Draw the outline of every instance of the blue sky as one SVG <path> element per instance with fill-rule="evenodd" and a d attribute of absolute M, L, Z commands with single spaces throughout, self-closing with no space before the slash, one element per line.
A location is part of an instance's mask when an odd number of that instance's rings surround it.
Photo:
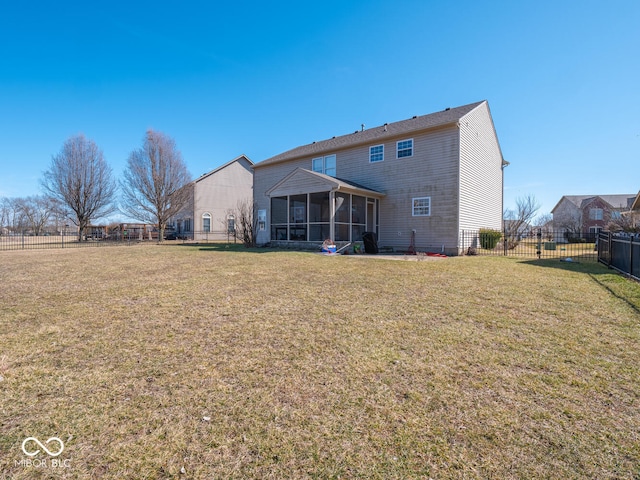
<path fill-rule="evenodd" d="M 40 194 L 39 180 L 66 139 L 81 132 L 98 143 L 118 178 L 131 151 L 139 147 L 148 127 L 173 136 L 194 178 L 244 153 L 256 163 L 296 146 L 356 131 L 362 123 L 371 127 L 481 100 L 488 100 L 505 159 L 512 163 L 505 171 L 505 208 L 515 205 L 515 198 L 533 194 L 542 205 L 540 213 L 549 213 L 562 195 L 636 193 L 640 188 L 640 6 L 638 0 L 583 1 L 367 1 L 184 2 L 3 2 L 0 11 L 0 198 Z"/>

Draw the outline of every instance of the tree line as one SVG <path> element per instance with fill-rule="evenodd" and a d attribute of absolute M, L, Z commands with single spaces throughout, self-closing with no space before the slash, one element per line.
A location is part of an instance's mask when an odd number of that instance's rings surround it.
<path fill-rule="evenodd" d="M 54 224 L 57 228 L 70 222 L 78 228 L 78 240 L 82 241 L 91 222 L 119 212 L 139 221 L 156 224 L 159 231 L 159 241 L 163 240 L 168 220 L 186 205 L 188 194 L 186 187 L 192 180 L 184 161 L 172 138 L 158 131 L 148 130 L 145 135 L 141 147 L 132 151 L 129 155 L 122 179 L 117 181 L 101 150 L 95 142 L 81 134 L 71 137 L 65 141 L 60 151 L 52 157 L 51 163 L 41 179 L 42 195 L 19 198 L 0 198 L 0 227 L 19 229 L 30 229 L 35 236 L 41 234 L 47 226 Z"/>

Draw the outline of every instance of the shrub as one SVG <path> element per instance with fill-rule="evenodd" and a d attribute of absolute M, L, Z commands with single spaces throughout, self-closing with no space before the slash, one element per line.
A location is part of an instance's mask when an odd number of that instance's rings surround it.
<path fill-rule="evenodd" d="M 491 250 L 495 248 L 502 236 L 501 232 L 497 230 L 487 229 L 480 229 L 479 234 L 480 244 L 483 249 L 487 249 Z"/>
<path fill-rule="evenodd" d="M 587 243 L 587 239 L 580 233 L 568 232 L 564 232 L 564 236 L 568 243 Z"/>

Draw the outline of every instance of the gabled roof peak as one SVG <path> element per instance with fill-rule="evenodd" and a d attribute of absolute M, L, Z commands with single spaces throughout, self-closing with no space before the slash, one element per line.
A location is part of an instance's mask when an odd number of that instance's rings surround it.
<path fill-rule="evenodd" d="M 252 167 L 255 163 L 244 154 L 242 154 L 224 164 L 217 167 L 212 170 L 201 175 L 193 181 L 197 182 L 223 169 L 237 161 L 244 160 L 249 163 L 249 167 Z"/>

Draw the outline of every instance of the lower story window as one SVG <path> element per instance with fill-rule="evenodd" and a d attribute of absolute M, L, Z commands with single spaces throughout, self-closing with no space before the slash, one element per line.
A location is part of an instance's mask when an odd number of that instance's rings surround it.
<path fill-rule="evenodd" d="M 412 216 L 430 216 L 430 197 L 414 197 L 412 200 Z"/>
<path fill-rule="evenodd" d="M 211 231 L 211 216 L 209 213 L 205 213 L 202 217 L 203 225 L 203 231 L 207 233 Z"/>

